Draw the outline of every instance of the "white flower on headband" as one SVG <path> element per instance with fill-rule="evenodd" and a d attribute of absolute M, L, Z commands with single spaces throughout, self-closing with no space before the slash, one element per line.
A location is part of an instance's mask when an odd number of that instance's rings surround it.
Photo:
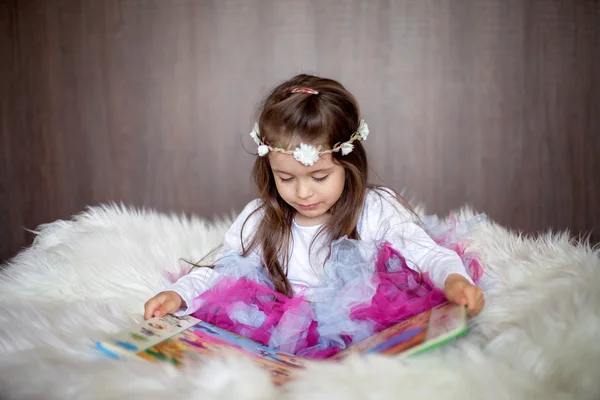
<path fill-rule="evenodd" d="M 250 135 L 257 145 L 261 145 L 261 141 L 259 137 L 259 128 L 258 123 L 255 123 L 255 124 L 251 132 L 250 131 Z"/>
<path fill-rule="evenodd" d="M 369 130 L 368 126 L 364 120 L 361 120 L 359 126 L 358 131 L 360 138 L 360 140 L 366 140 L 369 134 Z"/>
<path fill-rule="evenodd" d="M 262 157 L 262 156 L 266 155 L 269 151 L 269 147 L 266 145 L 263 144 L 258 146 L 258 155 Z"/>
<path fill-rule="evenodd" d="M 351 143 L 343 143 L 341 146 L 341 153 L 344 157 L 345 156 L 352 152 L 354 145 Z"/>
<path fill-rule="evenodd" d="M 306 166 L 311 166 L 318 161 L 319 157 L 319 150 L 313 146 L 307 144 L 301 143 L 299 147 L 294 150 L 293 155 L 295 159 Z"/>

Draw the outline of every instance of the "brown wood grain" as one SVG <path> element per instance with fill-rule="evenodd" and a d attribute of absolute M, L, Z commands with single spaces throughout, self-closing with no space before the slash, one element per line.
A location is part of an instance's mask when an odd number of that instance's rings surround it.
<path fill-rule="evenodd" d="M 575 234 L 600 230 L 600 3 L 596 1 L 521 0 L 400 0 L 396 1 L 196 0 L 1 0 L 0 17 L 0 260 L 5 260 L 30 243 L 31 235 L 25 230 L 82 211 L 86 206 L 114 202 L 166 211 L 195 213 L 208 218 L 239 209 L 255 195 L 249 174 L 254 148 L 248 136 L 259 100 L 272 85 L 301 71 L 336 78 L 356 94 L 372 132 L 366 144 L 373 176 L 425 204 L 428 212 L 444 214 L 467 203 L 512 229 L 532 232 L 569 229 Z M 591 240 L 600 242 L 600 233 L 594 232 Z"/>

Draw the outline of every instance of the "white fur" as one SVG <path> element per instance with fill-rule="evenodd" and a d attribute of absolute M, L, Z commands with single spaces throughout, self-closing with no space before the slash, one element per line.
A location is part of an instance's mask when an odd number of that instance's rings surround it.
<path fill-rule="evenodd" d="M 600 329 L 600 258 L 588 245 L 573 243 L 566 234 L 548 234 L 535 239 L 514 234 L 491 222 L 473 235 L 473 247 L 482 255 L 486 272 L 483 283 L 488 303 L 481 315 L 472 320 L 472 331 L 467 337 L 433 352 L 403 362 L 382 356 L 356 357 L 339 364 L 315 362 L 284 390 L 272 387 L 268 374 L 255 366 L 248 359 L 228 354 L 222 359 L 211 360 L 206 366 L 177 370 L 167 365 L 107 359 L 94 349 L 94 342 L 142 320 L 143 303 L 168 282 L 162 271 L 178 272 L 183 263 L 180 259 L 198 261 L 218 245 L 233 216 L 214 222 L 116 206 L 94 207 L 68 221 L 59 221 L 40 227 L 35 243 L 8 263 L 0 274 L 0 397 L 19 399 L 58 399 L 75 398 L 98 399 L 127 398 L 161 399 L 170 398 L 200 399 L 215 398 L 250 399 L 375 399 L 386 398 L 589 399 L 600 399 L 600 344 L 596 338 Z M 474 214 L 466 208 L 458 214 L 462 219 Z"/>

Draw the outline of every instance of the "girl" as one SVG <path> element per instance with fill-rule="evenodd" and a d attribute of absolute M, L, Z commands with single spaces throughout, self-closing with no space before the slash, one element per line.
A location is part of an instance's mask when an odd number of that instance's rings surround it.
<path fill-rule="evenodd" d="M 190 314 L 280 350 L 315 358 L 326 357 L 378 331 L 447 300 L 467 307 L 470 315 L 477 315 L 485 304 L 482 292 L 474 283 L 481 271 L 478 262 L 465 254 L 459 240 L 444 226 L 435 223 L 431 228 L 439 231 L 437 243 L 415 219 L 410 206 L 390 190 L 367 184 L 367 157 L 362 143 L 369 134 L 368 125 L 361 119 L 356 100 L 341 84 L 333 80 L 300 74 L 274 88 L 262 105 L 259 120 L 250 134 L 259 148 L 252 174 L 259 191 L 259 198 L 248 204 L 225 235 L 222 249 L 213 268 L 197 268 L 145 303 L 145 318 L 159 317 L 171 312 L 180 315 Z"/>

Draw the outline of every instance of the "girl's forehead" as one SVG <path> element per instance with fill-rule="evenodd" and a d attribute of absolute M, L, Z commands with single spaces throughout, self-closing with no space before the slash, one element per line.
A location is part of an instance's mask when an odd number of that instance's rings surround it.
<path fill-rule="evenodd" d="M 318 161 L 311 166 L 305 166 L 296 160 L 293 155 L 274 152 L 270 152 L 268 155 L 271 169 L 276 172 L 283 172 L 294 175 L 299 175 L 310 174 L 320 170 L 327 170 L 336 167 L 341 167 L 341 166 L 333 162 L 333 157 L 329 154 L 321 154 Z"/>

